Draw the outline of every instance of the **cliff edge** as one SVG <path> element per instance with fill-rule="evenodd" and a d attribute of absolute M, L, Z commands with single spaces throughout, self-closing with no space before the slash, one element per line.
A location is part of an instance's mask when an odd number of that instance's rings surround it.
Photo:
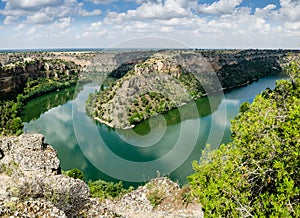
<path fill-rule="evenodd" d="M 177 184 L 166 178 L 157 178 L 118 199 L 106 199 L 101 201 L 97 198 L 91 198 L 88 186 L 81 180 L 71 178 L 65 175 L 60 174 L 60 163 L 57 157 L 57 152 L 49 145 L 44 142 L 44 137 L 39 134 L 24 134 L 18 137 L 0 137 L 0 217 L 175 217 L 203 217 L 200 205 L 183 194 L 187 193 L 182 189 Z"/>

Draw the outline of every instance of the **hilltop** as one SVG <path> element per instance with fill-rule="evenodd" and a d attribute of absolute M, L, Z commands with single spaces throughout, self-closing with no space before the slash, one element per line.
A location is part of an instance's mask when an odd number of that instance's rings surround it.
<path fill-rule="evenodd" d="M 205 93 L 199 82 L 192 73 L 183 71 L 180 66 L 171 57 L 160 55 L 156 55 L 139 64 L 135 65 L 133 70 L 131 70 L 123 77 L 117 81 L 114 85 L 92 97 L 90 97 L 87 109 L 89 113 L 96 119 L 110 126 L 120 128 L 127 128 L 132 126 L 140 121 L 180 106 L 194 99 L 201 97 Z"/>
<path fill-rule="evenodd" d="M 128 61 L 122 64 L 116 69 L 109 74 L 119 79 L 106 89 L 102 88 L 98 93 L 90 95 L 87 104 L 87 111 L 91 117 L 98 121 L 115 128 L 131 128 L 141 121 L 181 106 L 206 95 L 230 89 L 248 84 L 258 79 L 271 73 L 280 73 L 286 57 L 289 51 L 279 50 L 213 50 L 209 51 L 205 50 L 186 50 L 182 51 L 178 50 L 170 50 L 157 52 L 146 59 L 145 55 L 142 58 Z"/>

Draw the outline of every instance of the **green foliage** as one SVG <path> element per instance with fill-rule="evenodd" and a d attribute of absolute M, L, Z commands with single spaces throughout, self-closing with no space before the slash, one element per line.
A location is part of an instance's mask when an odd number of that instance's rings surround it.
<path fill-rule="evenodd" d="M 51 92 L 69 87 L 75 84 L 76 84 L 77 80 L 76 78 L 71 79 L 65 82 L 65 80 L 60 80 L 53 78 L 39 78 L 36 80 L 31 80 L 27 81 L 26 86 L 21 94 L 20 93 L 17 97 L 18 102 L 26 103 L 28 101 L 34 98 Z"/>
<path fill-rule="evenodd" d="M 132 102 L 130 106 L 128 106 L 132 109 L 129 110 L 127 114 L 129 123 L 132 124 L 138 123 L 145 119 L 145 118 L 149 118 L 158 114 L 162 114 L 166 112 L 171 109 L 175 108 L 176 104 L 167 97 L 160 93 L 156 92 L 149 92 L 140 96 Z"/>
<path fill-rule="evenodd" d="M 64 172 L 64 174 L 72 178 L 76 179 L 80 179 L 84 181 L 84 173 L 80 170 L 76 168 L 74 168 L 68 171 Z"/>
<path fill-rule="evenodd" d="M 291 78 L 292 82 L 295 82 L 296 79 L 299 78 L 300 67 L 299 62 L 295 61 L 291 61 L 288 66 L 287 66 L 285 70 L 287 74 Z"/>
<path fill-rule="evenodd" d="M 147 198 L 150 202 L 153 207 L 157 207 L 165 198 L 166 197 L 166 193 L 161 189 L 159 188 L 158 188 L 151 190 L 146 196 Z"/>
<path fill-rule="evenodd" d="M 24 89 L 21 84 L 19 88 L 20 90 L 18 96 L 11 96 L 13 100 L 0 100 L 0 135 L 21 135 L 23 127 L 23 123 L 20 117 L 20 114 L 24 104 L 28 101 L 34 98 L 50 92 L 65 88 L 76 84 L 78 78 L 77 71 L 78 66 L 72 62 L 68 62 L 61 60 L 48 60 L 38 59 L 31 62 L 19 62 L 15 63 L 16 67 L 21 69 L 29 67 L 33 64 L 40 67 L 34 73 L 38 75 L 38 78 L 29 78 L 27 79 Z M 0 72 L 14 70 L 9 66 L 0 67 Z M 45 69 L 46 62 L 52 65 L 53 69 L 50 71 Z M 54 70 L 56 69 L 60 69 L 64 67 L 64 70 Z M 68 75 L 66 73 L 68 69 Z"/>
<path fill-rule="evenodd" d="M 246 217 L 250 216 L 259 217 L 300 217 L 300 175 L 299 171 L 300 161 L 300 133 L 299 129 L 300 117 L 300 89 L 299 68 L 297 68 L 291 81 L 283 80 L 277 82 L 276 87 L 273 91 L 268 90 L 257 96 L 252 104 L 244 103 L 241 108 L 239 114 L 232 122 L 232 142 L 226 145 L 221 145 L 218 150 L 212 151 L 207 147 L 203 152 L 200 163 L 192 163 L 195 173 L 188 178 L 191 186 L 193 195 L 198 197 L 203 206 L 206 217 Z"/>
<path fill-rule="evenodd" d="M 9 176 L 13 175 L 12 174 L 19 166 L 16 162 L 12 161 L 11 160 L 8 164 L 4 164 L 0 165 L 0 173 L 4 173 L 3 172 L 7 174 Z"/>
<path fill-rule="evenodd" d="M 194 99 L 199 99 L 205 92 L 204 88 L 202 86 L 198 80 L 192 73 L 184 73 L 184 72 L 180 74 L 179 78 L 178 78 L 182 86 L 189 92 L 190 96 Z"/>
<path fill-rule="evenodd" d="M 1 113 L 0 120 L 0 136 L 3 135 L 18 135 L 22 133 L 22 130 L 23 126 L 22 121 L 20 117 L 21 105 L 20 103 L 16 103 L 13 101 L 1 101 L 0 99 L 0 115 Z"/>
<path fill-rule="evenodd" d="M 88 182 L 88 186 L 90 189 L 90 193 L 91 197 L 96 197 L 101 199 L 102 200 L 108 198 L 114 199 L 115 198 L 119 198 L 132 190 L 132 187 L 128 188 L 130 189 L 125 189 L 121 181 L 117 183 L 102 181 L 104 180 L 98 180 L 96 181 L 90 181 Z"/>
<path fill-rule="evenodd" d="M 193 168 L 195 173 L 188 178 L 192 189 L 192 194 L 197 197 L 203 206 L 203 210 L 206 217 L 238 217 L 239 211 L 235 208 L 239 208 L 241 204 L 246 211 L 248 207 L 247 202 L 247 193 L 243 193 L 239 190 L 247 189 L 247 183 L 243 180 L 238 180 L 237 177 L 242 177 L 243 172 L 239 164 L 239 160 L 241 159 L 241 155 L 238 149 L 232 148 L 227 145 L 221 145 L 218 150 L 212 151 L 209 146 L 203 151 L 200 165 L 196 162 L 193 163 Z M 239 197 L 238 201 L 233 200 L 238 196 Z"/>
<path fill-rule="evenodd" d="M 247 111 L 250 107 L 250 103 L 246 101 L 244 102 L 240 105 L 239 113 L 243 113 Z"/>
<path fill-rule="evenodd" d="M 180 194 L 181 200 L 184 205 L 187 206 L 191 203 L 192 203 L 194 199 L 193 198 L 190 187 L 189 185 L 184 185 L 186 186 L 183 186 Z"/>

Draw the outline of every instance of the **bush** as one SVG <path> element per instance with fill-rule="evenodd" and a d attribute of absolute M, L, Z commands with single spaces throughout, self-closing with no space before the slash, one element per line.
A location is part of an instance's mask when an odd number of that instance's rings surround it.
<path fill-rule="evenodd" d="M 1 101 L 0 99 L 0 115 L 1 113 L 0 120 L 0 136 L 5 135 L 20 135 L 22 132 L 23 126 L 21 118 L 20 119 L 21 104 L 17 103 L 13 101 Z"/>
<path fill-rule="evenodd" d="M 76 179 L 80 179 L 84 181 L 84 173 L 80 170 L 76 168 L 71 169 L 73 170 L 68 171 L 67 170 L 64 174 L 72 178 Z"/>
<path fill-rule="evenodd" d="M 128 188 L 130 189 L 125 189 L 121 181 L 117 183 L 102 181 L 104 180 L 98 180 L 96 181 L 90 181 L 89 180 L 88 185 L 90 189 L 90 193 L 91 197 L 96 197 L 101 199 L 102 200 L 108 198 L 112 198 L 110 199 L 117 198 L 118 198 L 131 191 L 132 189 L 132 187 Z"/>
<path fill-rule="evenodd" d="M 148 193 L 146 197 L 150 201 L 151 205 L 155 208 L 156 207 L 165 199 L 166 195 L 166 194 L 163 189 L 158 189 L 160 188 L 156 189 L 155 189 Z"/>
<path fill-rule="evenodd" d="M 194 161 L 193 165 L 195 173 L 188 178 L 191 186 L 193 195 L 197 197 L 202 204 L 206 217 L 300 217 L 300 174 L 299 170 L 300 162 L 300 133 L 299 129 L 300 117 L 300 87 L 299 70 L 293 76 L 293 80 L 289 81 L 283 80 L 277 82 L 276 87 L 273 91 L 269 90 L 257 96 L 252 104 L 243 104 L 239 114 L 232 122 L 232 142 L 226 145 L 222 145 L 218 150 L 211 151 L 209 146 L 204 150 L 199 164 Z"/>

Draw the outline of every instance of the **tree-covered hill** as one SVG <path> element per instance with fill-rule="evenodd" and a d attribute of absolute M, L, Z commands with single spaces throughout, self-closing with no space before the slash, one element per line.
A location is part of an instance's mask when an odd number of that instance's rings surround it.
<path fill-rule="evenodd" d="M 195 173 L 188 178 L 194 195 L 198 197 L 203 206 L 206 217 L 300 217 L 300 211 L 300 122 L 300 61 L 292 61 L 286 69 L 291 79 L 278 81 L 274 90 L 268 89 L 256 97 L 252 104 L 246 102 L 241 105 L 240 112 L 232 122 L 232 142 L 226 145 L 221 145 L 218 150 L 211 151 L 208 146 L 202 155 L 200 163 L 193 163 Z"/>
<path fill-rule="evenodd" d="M 107 89 L 100 88 L 100 92 L 94 94 L 90 96 L 87 102 L 87 111 L 92 118 L 114 128 L 131 128 L 144 120 L 166 112 L 200 98 L 206 94 L 210 94 L 224 90 L 228 90 L 248 84 L 271 73 L 278 73 L 282 71 L 282 67 L 285 63 L 285 58 L 288 54 L 288 50 L 188 50 L 184 51 L 176 50 L 168 50 L 155 53 L 149 57 L 144 55 L 139 58 L 135 55 L 135 59 L 128 59 L 108 75 L 119 79 Z M 294 55 L 298 54 L 298 51 L 291 51 Z"/>
<path fill-rule="evenodd" d="M 133 69 L 127 72 L 123 77 L 118 80 L 108 88 L 90 96 L 87 102 L 87 110 L 90 115 L 97 120 L 106 124 L 112 127 L 123 128 L 133 127 L 137 123 L 156 115 L 161 114 L 184 104 L 188 102 L 199 98 L 204 95 L 204 90 L 200 83 L 191 72 L 184 72 L 178 64 L 170 57 L 162 55 L 156 55 L 141 63 L 135 65 Z"/>

